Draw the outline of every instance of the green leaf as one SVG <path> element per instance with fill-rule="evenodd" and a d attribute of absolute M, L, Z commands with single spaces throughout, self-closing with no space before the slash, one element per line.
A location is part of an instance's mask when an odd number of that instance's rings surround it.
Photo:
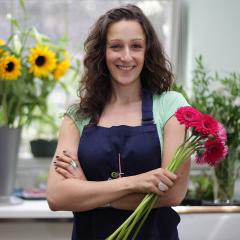
<path fill-rule="evenodd" d="M 7 17 L 7 19 L 11 24 L 12 26 L 17 28 L 18 30 L 20 28 L 19 24 L 16 18 L 12 17 L 12 15 L 11 14 L 7 14 L 6 19 Z"/>
<path fill-rule="evenodd" d="M 26 11 L 25 4 L 25 0 L 19 0 L 20 6 L 25 13 Z"/>
<path fill-rule="evenodd" d="M 22 45 L 19 38 L 17 34 L 14 34 L 13 39 L 13 44 L 14 52 L 18 55 L 19 55 L 21 51 Z"/>

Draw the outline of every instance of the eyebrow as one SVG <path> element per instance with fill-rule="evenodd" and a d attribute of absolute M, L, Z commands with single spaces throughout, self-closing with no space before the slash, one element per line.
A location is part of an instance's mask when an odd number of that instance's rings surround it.
<path fill-rule="evenodd" d="M 129 41 L 140 41 L 138 40 L 143 41 L 145 40 L 141 38 L 136 38 L 138 39 L 132 39 Z M 118 41 L 122 41 L 122 39 L 111 39 L 113 40 L 109 40 L 109 42 Z"/>

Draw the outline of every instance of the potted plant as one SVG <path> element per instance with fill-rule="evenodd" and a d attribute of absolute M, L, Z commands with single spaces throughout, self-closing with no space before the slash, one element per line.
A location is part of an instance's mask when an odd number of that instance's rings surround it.
<path fill-rule="evenodd" d="M 193 94 L 190 103 L 202 112 L 211 114 L 223 124 L 227 130 L 227 144 L 229 148 L 229 152 L 227 158 L 214 168 L 214 194 L 215 202 L 218 203 L 229 204 L 233 202 L 234 186 L 236 174 L 236 167 L 235 169 L 236 162 L 240 157 L 239 138 L 240 140 L 240 75 L 237 73 L 227 73 L 223 76 L 221 76 L 216 72 L 214 73 L 207 71 L 203 64 L 202 56 L 199 56 L 196 60 L 196 67 L 193 72 Z"/>
<path fill-rule="evenodd" d="M 30 145 L 31 151 L 34 157 L 37 158 L 49 158 L 53 157 L 54 154 L 56 149 L 57 143 L 58 125 L 56 120 L 54 116 L 48 115 L 43 115 L 43 117 L 33 122 L 32 123 L 33 130 L 32 131 L 32 138 L 30 141 Z"/>

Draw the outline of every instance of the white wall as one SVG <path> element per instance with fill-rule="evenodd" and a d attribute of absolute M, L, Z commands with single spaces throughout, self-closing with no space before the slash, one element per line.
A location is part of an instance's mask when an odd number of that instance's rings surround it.
<path fill-rule="evenodd" d="M 240 8 L 240 0 L 182 0 L 183 5 L 182 26 L 181 40 L 179 49 L 180 51 L 179 68 L 183 69 L 182 74 L 180 70 L 180 80 L 185 81 L 190 88 L 191 77 L 191 73 L 195 65 L 195 59 L 199 54 L 203 54 L 204 62 L 208 69 L 211 69 L 222 73 L 232 71 L 240 72 L 240 14 L 239 16 Z"/>

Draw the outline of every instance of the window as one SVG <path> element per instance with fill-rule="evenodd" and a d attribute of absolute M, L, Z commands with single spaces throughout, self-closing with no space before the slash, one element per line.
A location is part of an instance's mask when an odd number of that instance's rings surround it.
<path fill-rule="evenodd" d="M 28 18 L 25 22 L 23 12 L 19 6 L 19 0 L 14 0 L 4 1 L 0 0 L 1 7 L 0 10 L 0 36 L 9 36 L 11 29 L 6 19 L 6 14 L 10 13 L 19 20 L 23 25 L 34 26 L 41 32 L 49 36 L 53 41 L 57 41 L 62 35 L 67 34 L 69 41 L 69 50 L 71 55 L 76 55 L 75 57 L 82 59 L 84 53 L 83 50 L 83 43 L 88 33 L 89 29 L 96 19 L 107 10 L 122 4 L 126 4 L 130 2 L 139 6 L 149 18 L 153 25 L 166 51 L 167 56 L 172 60 L 174 66 L 176 66 L 177 53 L 177 27 L 176 23 L 178 22 L 177 16 L 178 8 L 177 0 L 134 0 L 130 1 L 120 0 L 107 0 L 103 1 L 93 0 L 55 0 L 49 1 L 27 0 L 25 2 Z M 72 101 L 72 97 L 64 97 L 59 89 L 56 90 L 51 97 L 51 103 L 54 99 L 55 108 L 51 108 L 55 115 L 59 115 L 70 101 Z M 21 153 L 28 152 L 28 141 L 32 138 L 34 130 L 30 128 L 27 133 L 24 129 L 23 134 Z M 77 83 L 73 83 L 71 91 L 73 96 L 76 96 Z"/>

